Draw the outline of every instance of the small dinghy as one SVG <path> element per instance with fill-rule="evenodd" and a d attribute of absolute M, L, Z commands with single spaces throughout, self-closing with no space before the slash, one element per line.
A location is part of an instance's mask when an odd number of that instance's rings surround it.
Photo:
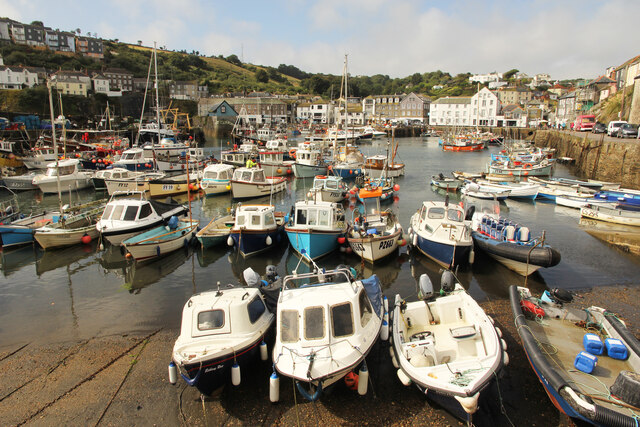
<path fill-rule="evenodd" d="M 533 297 L 527 288 L 510 286 L 511 307 L 515 318 L 516 327 L 531 366 L 543 385 L 553 404 L 563 413 L 574 419 L 600 426 L 637 426 L 640 414 L 640 343 L 626 325 L 612 313 L 598 307 L 584 308 L 571 303 L 572 295 L 564 290 L 545 291 L 540 299 Z"/>
<path fill-rule="evenodd" d="M 261 360 L 267 360 L 268 354 L 265 338 L 275 320 L 275 315 L 267 309 L 259 288 L 234 288 L 221 290 L 218 285 L 218 290 L 193 295 L 185 305 L 183 311 L 180 335 L 174 345 L 169 372 L 171 382 L 175 384 L 178 370 L 188 385 L 195 386 L 203 394 L 207 395 L 231 381 L 233 385 L 239 385 L 241 381 L 241 370 L 254 363 L 260 353 Z"/>
<path fill-rule="evenodd" d="M 435 187 L 444 189 L 447 191 L 451 191 L 455 192 L 459 190 L 463 183 L 463 181 L 458 179 L 454 178 L 445 177 L 441 172 L 439 175 L 433 175 L 430 181 L 431 185 L 435 186 Z"/>
<path fill-rule="evenodd" d="M 359 372 L 358 392 L 362 395 L 367 393 L 368 373 L 365 359 L 381 332 L 384 318 L 384 306 L 380 281 L 376 275 L 356 281 L 350 269 L 346 267 L 328 271 L 321 269 L 307 257 L 308 261 L 314 264 L 315 270 L 311 273 L 289 275 L 284 277 L 277 305 L 277 326 L 273 358 L 275 370 L 271 378 L 270 398 L 273 403 L 279 399 L 278 374 L 292 378 L 303 397 L 310 401 L 319 399 L 323 390 L 354 371 Z M 388 325 L 385 333 L 388 337 Z"/>
<path fill-rule="evenodd" d="M 500 339 L 501 334 L 483 310 L 455 279 L 452 272 L 446 270 L 442 276 L 440 294 L 435 293 L 429 277 L 424 273 L 419 280 L 419 297 L 423 300 L 407 303 L 396 294 L 392 326 L 393 355 L 392 360 L 398 368 L 397 375 L 404 385 L 416 384 L 419 389 L 458 415 L 465 414 L 468 421 L 477 410 L 480 394 L 491 382 L 499 370 L 508 363 L 505 341 Z"/>
<path fill-rule="evenodd" d="M 196 237 L 203 249 L 209 248 L 221 244 L 225 243 L 229 236 L 234 223 L 234 217 L 230 214 L 225 216 L 213 218 L 204 228 L 196 233 Z"/>

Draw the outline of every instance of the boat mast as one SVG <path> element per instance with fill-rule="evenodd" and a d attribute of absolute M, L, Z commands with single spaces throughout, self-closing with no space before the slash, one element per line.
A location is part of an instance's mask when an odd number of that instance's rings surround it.
<path fill-rule="evenodd" d="M 156 42 L 154 42 L 154 47 L 153 51 L 155 71 L 155 82 L 156 104 L 156 116 L 158 131 L 158 145 L 160 145 L 160 114 L 159 97 L 158 78 L 157 65 L 157 61 Z"/>
<path fill-rule="evenodd" d="M 146 84 L 145 89 L 145 94 L 143 100 L 143 102 L 139 124 L 139 131 L 135 139 L 133 147 L 134 146 L 138 146 L 141 128 L 142 128 L 142 124 L 143 120 L 146 101 L 148 92 L 148 88 L 150 79 L 151 68 L 153 61 L 154 54 L 153 56 L 153 53 L 150 57 L 150 63 L 148 68 L 148 72 Z"/>
<path fill-rule="evenodd" d="M 54 153 L 56 160 L 56 176 L 58 197 L 59 205 L 59 209 L 61 221 L 63 221 L 64 217 L 62 208 L 61 189 L 60 185 L 59 168 L 58 148 L 57 146 L 55 128 L 54 111 L 51 84 L 50 79 L 47 83 L 49 98 L 50 110 L 52 129 L 52 140 L 54 149 Z"/>

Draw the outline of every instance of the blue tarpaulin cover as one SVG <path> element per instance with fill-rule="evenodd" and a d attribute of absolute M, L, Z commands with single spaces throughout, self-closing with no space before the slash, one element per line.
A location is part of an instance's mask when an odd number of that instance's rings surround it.
<path fill-rule="evenodd" d="M 374 274 L 368 278 L 361 281 L 370 300 L 374 309 L 375 313 L 381 318 L 383 314 L 382 311 L 382 292 L 379 277 L 375 274 Z"/>

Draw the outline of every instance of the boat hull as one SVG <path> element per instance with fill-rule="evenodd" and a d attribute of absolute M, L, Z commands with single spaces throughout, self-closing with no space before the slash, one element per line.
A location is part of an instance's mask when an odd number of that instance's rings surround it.
<path fill-rule="evenodd" d="M 278 228 L 269 231 L 237 230 L 231 230 L 229 236 L 233 239 L 233 243 L 242 256 L 247 256 L 254 255 L 265 251 L 280 244 L 283 238 L 282 233 L 283 227 L 279 226 Z M 271 241 L 271 244 L 266 244 L 269 237 Z"/>
<path fill-rule="evenodd" d="M 271 179 L 272 183 L 269 182 L 270 178 L 267 178 L 268 183 L 251 183 L 231 180 L 231 189 L 233 198 L 240 199 L 267 196 L 285 190 L 286 186 L 286 181 L 282 178 L 275 178 Z"/>
<path fill-rule="evenodd" d="M 167 230 L 165 226 L 160 226 L 123 241 L 122 244 L 125 248 L 137 262 L 144 261 L 159 257 L 175 251 L 188 245 L 196 231 L 198 225 L 196 221 L 190 225 L 181 223 L 176 230 L 171 231 Z"/>
<path fill-rule="evenodd" d="M 70 180 L 61 180 L 60 185 L 60 192 L 80 190 L 91 187 L 90 177 L 81 178 Z M 49 194 L 58 192 L 58 187 L 57 183 L 55 179 L 51 180 L 43 181 L 38 181 L 36 184 L 40 190 L 44 193 Z"/>
<path fill-rule="evenodd" d="M 211 196 L 215 195 L 228 193 L 231 191 L 230 180 L 215 180 L 205 179 L 201 181 L 201 188 L 206 196 Z"/>
<path fill-rule="evenodd" d="M 398 246 L 398 241 L 402 235 L 402 229 L 400 228 L 393 233 L 388 235 L 364 238 L 353 237 L 349 236 L 347 240 L 351 248 L 356 255 L 367 261 L 372 263 L 388 256 L 395 252 Z"/>
<path fill-rule="evenodd" d="M 444 267 L 449 268 L 459 265 L 468 264 L 470 251 L 471 253 L 472 244 L 464 245 L 455 245 L 437 242 L 416 234 L 417 240 L 415 247 L 422 253 Z"/>
<path fill-rule="evenodd" d="M 34 238 L 43 249 L 51 249 L 71 246 L 82 243 L 83 236 L 88 235 L 93 240 L 99 237 L 99 233 L 94 224 L 90 226 L 69 230 L 59 230 L 44 232 L 37 230 L 34 235 Z"/>
<path fill-rule="evenodd" d="M 309 165 L 297 163 L 292 164 L 292 169 L 296 178 L 310 178 L 314 177 L 318 175 L 327 175 L 328 165 Z"/>
<path fill-rule="evenodd" d="M 235 362 L 240 366 L 241 371 L 254 365 L 259 358 L 260 344 L 265 338 L 264 334 L 244 347 L 236 348 L 225 354 L 200 362 L 192 364 L 185 364 L 179 367 L 181 374 L 187 378 L 184 379 L 193 380 L 200 373 L 198 379 L 194 385 L 202 394 L 209 395 L 216 390 L 230 382 L 231 376 L 231 369 Z"/>
<path fill-rule="evenodd" d="M 289 241 L 293 249 L 300 253 L 304 250 L 307 256 L 312 259 L 316 259 L 332 252 L 338 248 L 338 237 L 344 234 L 344 230 L 334 231 L 327 231 L 299 230 L 294 228 L 284 227 Z"/>

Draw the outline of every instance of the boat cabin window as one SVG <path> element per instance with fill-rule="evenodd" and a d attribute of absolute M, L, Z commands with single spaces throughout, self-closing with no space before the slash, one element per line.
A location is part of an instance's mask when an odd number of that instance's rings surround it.
<path fill-rule="evenodd" d="M 361 326 L 364 327 L 366 326 L 373 316 L 373 309 L 370 301 L 368 296 L 365 291 L 366 290 L 361 290 L 359 297 L 360 314 Z"/>
<path fill-rule="evenodd" d="M 299 225 L 306 225 L 307 223 L 307 218 L 306 220 L 307 213 L 307 209 L 298 209 L 296 215 L 296 224 Z"/>
<path fill-rule="evenodd" d="M 250 171 L 245 171 L 241 173 L 241 179 L 239 180 L 246 181 L 251 181 L 251 175 L 252 175 Z"/>
<path fill-rule="evenodd" d="M 150 205 L 151 204 L 146 203 L 142 205 L 140 209 L 139 219 L 143 219 L 146 218 L 152 214 L 152 209 Z"/>
<path fill-rule="evenodd" d="M 260 215 L 251 215 L 251 225 L 256 226 L 260 226 L 261 222 L 261 218 Z"/>
<path fill-rule="evenodd" d="M 248 305 L 248 309 L 249 319 L 253 325 L 262 315 L 266 310 L 265 304 L 261 298 L 257 294 L 253 299 Z"/>
<path fill-rule="evenodd" d="M 269 213 L 265 215 L 265 226 L 271 226 L 275 225 L 275 220 L 274 215 L 273 213 Z"/>
<path fill-rule="evenodd" d="M 239 226 L 244 226 L 246 221 L 245 215 L 237 215 L 236 218 L 236 225 Z"/>
<path fill-rule="evenodd" d="M 113 206 L 111 205 L 107 205 L 103 213 L 102 218 L 103 220 L 107 220 L 110 216 L 113 209 Z"/>
<path fill-rule="evenodd" d="M 204 178 L 207 179 L 217 179 L 218 175 L 218 172 L 212 171 L 208 171 L 204 174 Z"/>
<path fill-rule="evenodd" d="M 430 208 L 428 212 L 428 218 L 431 219 L 440 219 L 444 218 L 445 210 L 444 208 Z"/>
<path fill-rule="evenodd" d="M 59 170 L 59 174 L 60 176 L 69 175 L 73 173 L 75 169 L 75 165 L 72 165 L 68 166 L 60 166 L 56 169 L 55 167 L 47 169 L 47 176 L 56 176 L 58 175 L 57 171 Z"/>
<path fill-rule="evenodd" d="M 313 225 L 313 226 L 317 225 L 318 210 L 316 209 L 308 209 L 308 213 L 307 220 L 308 225 Z"/>
<path fill-rule="evenodd" d="M 288 343 L 297 342 L 299 339 L 299 319 L 297 310 L 283 310 L 280 314 L 280 335 L 282 343 Z"/>
<path fill-rule="evenodd" d="M 342 304 L 331 306 L 331 315 L 333 335 L 335 337 L 343 337 L 352 335 L 354 331 L 352 309 L 350 303 L 344 303 Z"/>
<path fill-rule="evenodd" d="M 225 315 L 223 310 L 212 310 L 208 311 L 205 311 L 198 313 L 198 329 L 201 331 L 211 330 L 215 329 L 219 329 L 223 327 L 225 319 Z"/>
<path fill-rule="evenodd" d="M 262 170 L 257 170 L 255 171 L 254 172 L 254 179 L 252 179 L 256 182 L 261 182 L 265 181 L 264 171 Z"/>
<path fill-rule="evenodd" d="M 112 213 L 111 219 L 115 220 L 119 220 L 121 217 L 124 206 L 120 205 L 116 205 L 118 206 L 115 206 L 113 214 Z"/>
<path fill-rule="evenodd" d="M 329 210 L 323 209 L 325 210 L 319 210 L 318 213 L 318 217 L 317 224 L 321 226 L 329 226 L 330 222 L 330 214 Z"/>
<path fill-rule="evenodd" d="M 462 222 L 463 218 L 463 212 L 459 210 L 457 210 L 449 209 L 447 215 L 448 219 L 452 221 L 461 222 Z"/>
<path fill-rule="evenodd" d="M 128 206 L 125 212 L 125 214 L 123 220 L 128 221 L 134 221 L 136 218 L 138 210 L 138 206 Z"/>
<path fill-rule="evenodd" d="M 338 188 L 337 181 L 329 180 L 325 182 L 325 188 L 332 190 L 334 190 Z"/>
<path fill-rule="evenodd" d="M 324 314 L 324 307 L 309 307 L 304 310 L 304 336 L 306 340 L 319 339 L 324 338 L 325 333 Z"/>
<path fill-rule="evenodd" d="M 122 173 L 120 172 L 115 172 L 112 174 L 112 178 L 117 179 L 122 178 Z"/>

